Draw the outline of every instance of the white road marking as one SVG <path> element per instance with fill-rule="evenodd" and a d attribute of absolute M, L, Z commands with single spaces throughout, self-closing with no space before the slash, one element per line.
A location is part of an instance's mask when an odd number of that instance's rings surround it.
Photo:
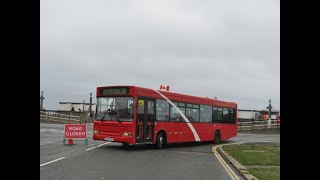
<path fill-rule="evenodd" d="M 107 142 L 102 144 L 101 144 L 97 146 L 86 149 L 84 150 L 86 151 L 90 150 L 103 146 L 103 145 L 111 143 L 112 142 Z"/>
<path fill-rule="evenodd" d="M 50 161 L 46 163 L 41 164 L 40 167 L 41 167 L 48 164 L 61 160 L 65 158 L 66 157 L 63 157 L 59 158 L 55 160 Z"/>

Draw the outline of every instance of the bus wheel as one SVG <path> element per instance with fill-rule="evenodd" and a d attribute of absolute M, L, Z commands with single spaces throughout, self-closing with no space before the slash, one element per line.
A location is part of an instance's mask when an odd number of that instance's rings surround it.
<path fill-rule="evenodd" d="M 161 149 L 164 143 L 164 138 L 163 133 L 159 133 L 157 137 L 156 146 L 157 149 Z"/>
<path fill-rule="evenodd" d="M 214 137 L 214 142 L 215 144 L 219 144 L 221 140 L 221 135 L 219 131 L 216 131 Z"/>
<path fill-rule="evenodd" d="M 128 150 L 134 150 L 135 149 L 135 145 L 133 145 L 135 144 L 131 145 L 127 143 L 122 143 L 124 148 Z"/>

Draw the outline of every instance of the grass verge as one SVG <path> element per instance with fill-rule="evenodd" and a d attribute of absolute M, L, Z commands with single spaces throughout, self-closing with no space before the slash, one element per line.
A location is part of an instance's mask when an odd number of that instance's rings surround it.
<path fill-rule="evenodd" d="M 260 180 L 269 180 L 280 179 L 280 168 L 276 167 L 268 168 L 268 166 L 280 166 L 280 146 L 268 145 L 245 144 L 237 144 L 235 145 L 228 145 L 223 147 L 223 150 L 235 159 L 241 164 L 245 166 L 247 165 L 250 166 L 254 165 L 254 168 L 248 169 L 249 173 L 256 177 Z"/>
<path fill-rule="evenodd" d="M 260 168 L 259 169 L 255 168 L 256 169 L 249 169 L 250 174 L 251 174 L 260 180 L 280 180 L 280 168 L 274 168 L 270 169 Z"/>
<path fill-rule="evenodd" d="M 224 146 L 223 149 L 230 155 L 243 165 L 267 165 L 280 166 L 280 146 L 261 145 L 245 144 L 240 144 L 242 145 L 236 144 L 238 145 L 232 145 Z"/>

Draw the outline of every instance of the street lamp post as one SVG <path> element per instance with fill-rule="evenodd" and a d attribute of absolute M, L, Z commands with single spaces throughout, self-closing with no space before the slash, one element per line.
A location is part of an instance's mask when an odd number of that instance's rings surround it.
<path fill-rule="evenodd" d="M 42 89 L 40 99 L 40 110 L 44 109 L 43 108 L 43 101 L 45 98 L 43 95 L 44 91 Z"/>
<path fill-rule="evenodd" d="M 271 99 L 269 99 L 269 106 L 267 108 L 269 111 L 268 115 L 270 120 L 271 117 L 271 110 L 272 108 L 271 103 Z"/>

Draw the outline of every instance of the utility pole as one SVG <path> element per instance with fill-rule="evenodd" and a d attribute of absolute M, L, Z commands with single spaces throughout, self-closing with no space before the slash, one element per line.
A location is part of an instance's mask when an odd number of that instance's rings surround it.
<path fill-rule="evenodd" d="M 83 110 L 82 110 L 84 113 L 85 109 L 85 100 L 83 100 Z"/>
<path fill-rule="evenodd" d="M 40 99 L 40 110 L 43 110 L 43 101 L 45 98 L 43 95 L 44 91 L 42 89 Z"/>
<path fill-rule="evenodd" d="M 90 98 L 89 111 L 90 113 L 92 110 L 92 91 L 90 94 Z"/>

